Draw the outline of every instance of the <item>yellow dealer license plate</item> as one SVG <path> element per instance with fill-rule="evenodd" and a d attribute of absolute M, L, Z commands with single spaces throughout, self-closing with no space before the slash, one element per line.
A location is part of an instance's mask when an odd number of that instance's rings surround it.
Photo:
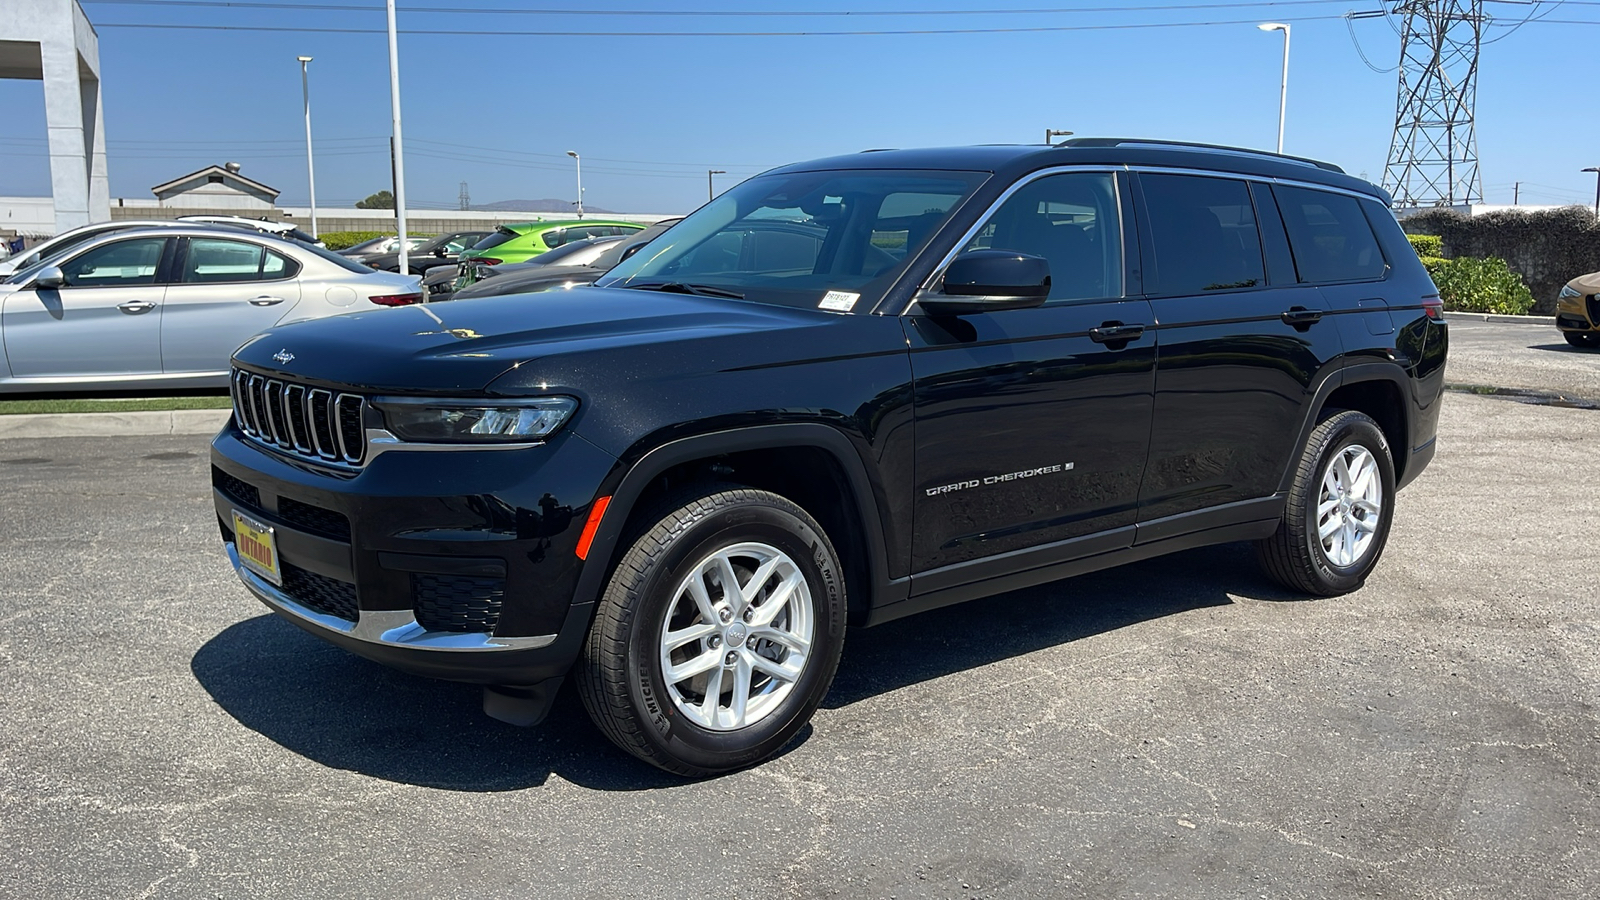
<path fill-rule="evenodd" d="M 237 551 L 244 566 L 274 584 L 281 586 L 282 578 L 276 550 L 274 529 L 234 510 L 233 520 Z"/>

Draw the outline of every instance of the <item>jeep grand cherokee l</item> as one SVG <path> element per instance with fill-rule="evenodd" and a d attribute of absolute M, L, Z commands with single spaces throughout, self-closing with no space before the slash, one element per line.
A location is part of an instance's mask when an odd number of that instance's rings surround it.
<path fill-rule="evenodd" d="M 1223 148 L 1099 139 L 1060 145 L 873 152 L 783 167 L 733 187 L 590 286 L 550 295 L 366 312 L 274 329 L 239 349 L 233 364 L 235 415 L 213 442 L 214 501 L 227 551 L 248 590 L 287 620 L 354 653 L 416 674 L 481 684 L 490 715 L 533 724 L 569 672 L 593 720 L 622 748 L 668 771 L 697 776 L 753 764 L 776 752 L 805 725 L 832 682 L 847 629 L 1195 546 L 1252 539 L 1268 574 L 1298 594 L 1332 595 L 1358 588 L 1380 560 L 1397 494 L 1432 458 L 1447 344 L 1437 293 L 1376 188 L 1324 163 Z M 780 247 L 741 240 L 750 222 L 786 222 L 807 239 Z"/>

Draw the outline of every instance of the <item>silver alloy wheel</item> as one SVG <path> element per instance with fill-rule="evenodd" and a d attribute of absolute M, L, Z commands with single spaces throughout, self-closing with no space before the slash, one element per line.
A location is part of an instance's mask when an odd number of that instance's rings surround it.
<path fill-rule="evenodd" d="M 802 571 L 786 553 L 765 543 L 747 542 L 721 549 L 699 561 L 676 589 L 662 627 L 659 644 L 660 663 L 669 695 L 681 713 L 707 730 L 730 731 L 760 722 L 785 700 L 802 673 L 811 653 L 814 625 L 809 586 Z"/>
<path fill-rule="evenodd" d="M 1317 509 L 1318 535 L 1324 554 L 1333 565 L 1346 568 L 1356 564 L 1371 550 L 1378 530 L 1383 508 L 1383 483 L 1377 460 L 1364 445 L 1352 443 L 1339 450 L 1325 470 Z"/>

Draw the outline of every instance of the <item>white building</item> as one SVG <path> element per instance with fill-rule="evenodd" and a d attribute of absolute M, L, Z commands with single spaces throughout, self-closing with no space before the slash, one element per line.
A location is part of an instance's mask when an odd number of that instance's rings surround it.
<path fill-rule="evenodd" d="M 240 164 L 231 162 L 221 166 L 213 165 L 151 188 L 160 207 L 216 210 L 271 211 L 281 191 L 240 175 Z"/>

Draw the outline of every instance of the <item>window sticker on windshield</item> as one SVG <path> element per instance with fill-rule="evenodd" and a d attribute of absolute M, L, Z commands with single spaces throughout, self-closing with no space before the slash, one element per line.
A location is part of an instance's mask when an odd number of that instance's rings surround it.
<path fill-rule="evenodd" d="M 844 312 L 850 311 L 862 295 L 858 293 L 839 291 L 829 291 L 819 303 L 818 308 L 826 310 Z"/>

